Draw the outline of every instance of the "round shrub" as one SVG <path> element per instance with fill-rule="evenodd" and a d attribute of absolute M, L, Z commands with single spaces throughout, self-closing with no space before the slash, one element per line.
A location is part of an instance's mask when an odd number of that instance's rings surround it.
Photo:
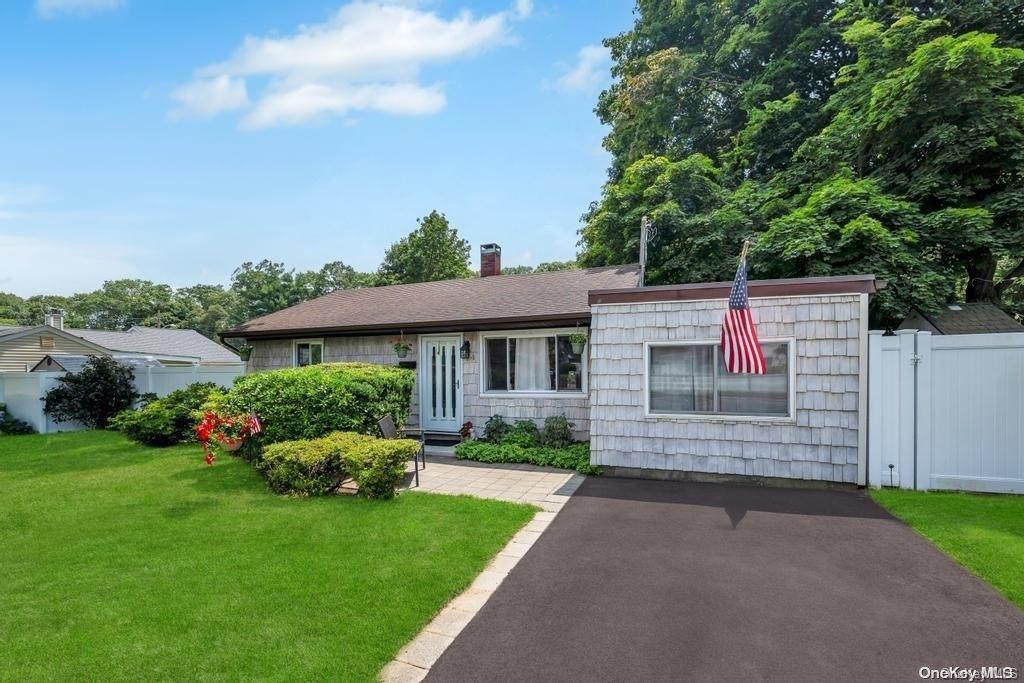
<path fill-rule="evenodd" d="M 317 438 L 338 430 L 376 435 L 378 420 L 389 412 L 399 426 L 407 421 L 415 374 L 411 370 L 390 366 L 355 363 L 333 363 L 278 370 L 239 377 L 225 402 L 229 412 L 246 414 L 255 410 L 263 423 L 263 441 L 270 443 L 288 440 Z"/>

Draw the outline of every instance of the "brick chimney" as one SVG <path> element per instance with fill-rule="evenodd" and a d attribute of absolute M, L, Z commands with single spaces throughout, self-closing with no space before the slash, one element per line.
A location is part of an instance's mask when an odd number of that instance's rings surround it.
<path fill-rule="evenodd" d="M 501 247 L 497 244 L 491 243 L 481 245 L 480 250 L 480 276 L 485 277 L 501 275 Z"/>
<path fill-rule="evenodd" d="M 57 308 L 51 308 L 48 312 L 44 314 L 44 324 L 59 330 L 64 330 L 64 311 Z"/>

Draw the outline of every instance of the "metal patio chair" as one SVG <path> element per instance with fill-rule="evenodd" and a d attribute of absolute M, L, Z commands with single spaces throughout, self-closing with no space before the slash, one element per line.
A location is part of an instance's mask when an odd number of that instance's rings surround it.
<path fill-rule="evenodd" d="M 422 469 L 426 468 L 425 453 L 425 438 L 424 431 L 419 428 L 406 427 L 399 429 L 396 425 L 390 412 L 384 416 L 377 422 L 383 438 L 387 439 L 402 438 L 411 438 L 419 441 L 420 446 L 418 454 L 413 453 L 415 486 L 419 488 L 419 470 L 421 469 L 420 462 L 422 462 Z"/>

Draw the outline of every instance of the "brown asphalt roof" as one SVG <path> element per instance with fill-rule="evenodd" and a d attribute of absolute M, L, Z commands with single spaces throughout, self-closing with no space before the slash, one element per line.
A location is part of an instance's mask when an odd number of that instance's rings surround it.
<path fill-rule="evenodd" d="M 954 334 L 1017 333 L 1024 332 L 1024 327 L 1011 316 L 991 303 L 983 302 L 945 304 L 938 312 L 932 313 L 917 312 L 921 317 L 927 321 L 941 334 L 947 335 Z M 899 329 L 917 329 L 913 323 L 912 316 L 902 323 Z"/>
<path fill-rule="evenodd" d="M 593 289 L 617 289 L 635 287 L 638 279 L 638 265 L 627 265 L 533 274 L 480 277 L 360 289 L 340 290 L 252 320 L 222 333 L 223 337 L 293 336 L 297 334 L 326 332 L 352 334 L 361 332 L 390 333 L 401 331 L 433 331 L 467 329 L 494 324 L 510 325 L 543 322 L 555 323 L 589 319 L 588 292 Z"/>

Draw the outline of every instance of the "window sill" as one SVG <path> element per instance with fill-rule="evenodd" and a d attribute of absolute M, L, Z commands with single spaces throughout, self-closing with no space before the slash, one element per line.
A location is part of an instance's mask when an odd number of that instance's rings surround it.
<path fill-rule="evenodd" d="M 480 398 L 548 398 L 571 399 L 587 399 L 587 393 L 583 391 L 572 392 L 538 391 L 530 391 L 496 392 L 486 391 L 479 394 Z"/>
<path fill-rule="evenodd" d="M 646 412 L 644 416 L 646 418 L 691 422 L 701 421 L 712 422 L 766 423 L 773 424 L 796 424 L 796 416 L 760 416 L 707 414 L 659 413 Z"/>

